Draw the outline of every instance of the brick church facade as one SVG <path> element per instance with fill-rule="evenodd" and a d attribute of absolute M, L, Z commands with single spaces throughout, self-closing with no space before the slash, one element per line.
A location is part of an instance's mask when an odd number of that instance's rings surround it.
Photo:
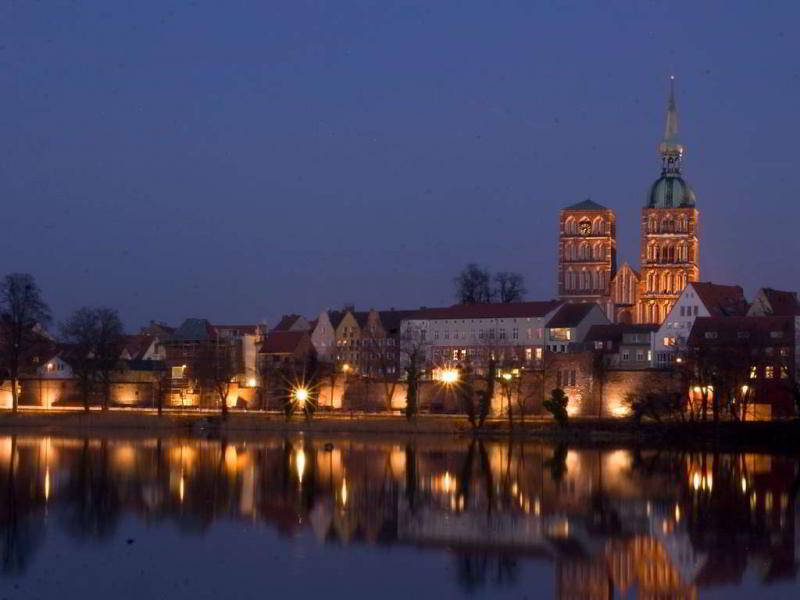
<path fill-rule="evenodd" d="M 661 175 L 652 185 L 642 210 L 640 240 L 640 270 L 636 270 L 626 262 L 617 270 L 616 241 L 616 217 L 614 211 L 589 199 L 562 209 L 560 217 L 558 279 L 558 292 L 561 299 L 568 302 L 594 302 L 602 307 L 613 322 L 657 324 L 662 322 L 688 283 L 699 280 L 697 227 L 699 213 L 695 206 L 695 194 L 680 173 L 684 149 L 678 138 L 678 118 L 673 79 L 671 79 L 664 138 L 658 147 L 662 163 Z"/>

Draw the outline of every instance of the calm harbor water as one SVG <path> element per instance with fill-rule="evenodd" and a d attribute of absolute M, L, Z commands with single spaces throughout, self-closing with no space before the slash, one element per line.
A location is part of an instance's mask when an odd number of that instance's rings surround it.
<path fill-rule="evenodd" d="M 749 453 L 706 453 L 628 448 L 592 449 L 531 443 L 475 442 L 429 438 L 409 440 L 344 437 L 268 437 L 250 441 L 193 439 L 44 437 L 0 433 L 0 598 L 433 598 L 610 598 L 614 597 L 727 598 L 800 598 L 796 567 L 800 558 L 799 462 L 796 457 Z"/>

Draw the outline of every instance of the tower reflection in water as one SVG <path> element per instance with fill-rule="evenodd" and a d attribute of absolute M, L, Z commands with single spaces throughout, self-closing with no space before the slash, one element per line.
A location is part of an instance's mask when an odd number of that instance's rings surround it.
<path fill-rule="evenodd" d="M 754 572 L 760 584 L 795 579 L 797 559 L 797 522 L 798 462 L 790 457 L 764 454 L 580 448 L 529 443 L 398 440 L 384 443 L 368 439 L 277 437 L 255 441 L 177 439 L 64 438 L 8 435 L 0 437 L 0 521 L 4 573 L 21 573 L 35 559 L 48 522 L 57 521 L 72 536 L 101 540 L 111 538 L 123 514 L 135 514 L 150 522 L 169 520 L 186 532 L 203 532 L 217 519 L 236 519 L 267 524 L 286 536 L 310 529 L 322 543 L 357 544 L 393 544 L 442 549 L 453 554 L 459 582 L 466 590 L 497 585 L 513 586 L 523 561 L 546 561 L 554 566 L 558 598 L 607 598 L 633 591 L 641 597 L 693 597 L 704 588 L 738 583 Z"/>

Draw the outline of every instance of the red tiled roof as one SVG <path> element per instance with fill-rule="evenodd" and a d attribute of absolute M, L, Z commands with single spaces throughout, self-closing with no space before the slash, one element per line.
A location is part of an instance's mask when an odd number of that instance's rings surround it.
<path fill-rule="evenodd" d="M 558 307 L 562 303 L 557 300 L 546 301 L 506 303 L 457 304 L 449 307 L 431 308 L 424 308 L 413 312 L 406 318 L 413 319 L 425 319 L 429 320 L 450 319 L 475 319 L 498 318 L 526 318 L 543 317 Z"/>
<path fill-rule="evenodd" d="M 558 311 L 547 323 L 547 328 L 560 327 L 574 327 L 581 323 L 586 316 L 598 305 L 593 303 L 565 303 Z"/>
<path fill-rule="evenodd" d="M 715 284 L 710 282 L 693 282 L 691 284 L 699 297 L 712 316 L 744 316 L 747 310 L 748 306 L 741 286 L 732 286 Z"/>
<path fill-rule="evenodd" d="M 718 343 L 755 344 L 777 345 L 794 342 L 794 318 L 790 316 L 760 316 L 756 317 L 736 316 L 734 317 L 700 317 L 696 318 L 689 336 L 689 345 L 700 343 Z M 717 337 L 710 339 L 705 337 L 706 332 L 715 332 Z M 782 337 L 772 337 L 772 332 L 782 332 Z M 747 339 L 740 338 L 740 333 L 747 333 Z"/>
<path fill-rule="evenodd" d="M 792 292 L 776 290 L 769 288 L 763 288 L 764 294 L 770 306 L 773 315 L 796 315 L 800 314 L 800 307 L 796 293 Z"/>
<path fill-rule="evenodd" d="M 291 327 L 295 325 L 296 321 L 301 318 L 301 315 L 295 314 L 291 314 L 287 315 L 283 315 L 281 319 L 278 323 L 271 331 L 288 331 Z"/>
<path fill-rule="evenodd" d="M 142 334 L 125 336 L 125 340 L 123 348 L 128 354 L 132 360 L 137 360 L 141 358 L 148 349 L 154 340 L 154 336 Z"/>
<path fill-rule="evenodd" d="M 265 340 L 261 345 L 261 352 L 267 354 L 290 354 L 295 352 L 299 344 L 309 335 L 308 331 L 273 331 L 268 332 Z"/>

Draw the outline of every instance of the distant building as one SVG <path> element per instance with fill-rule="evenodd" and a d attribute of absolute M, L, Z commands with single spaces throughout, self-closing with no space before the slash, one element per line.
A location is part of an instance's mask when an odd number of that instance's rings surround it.
<path fill-rule="evenodd" d="M 561 210 L 558 257 L 558 295 L 565 303 L 590 302 L 600 304 L 610 320 L 626 323 L 661 324 L 687 284 L 699 279 L 697 226 L 699 213 L 695 206 L 695 193 L 681 175 L 681 164 L 685 148 L 678 138 L 678 115 L 673 82 L 671 78 L 664 137 L 658 147 L 661 158 L 661 176 L 652 184 L 642 211 L 640 237 L 640 268 L 638 272 L 626 263 L 617 272 L 616 237 L 616 223 L 614 211 L 589 199 Z"/>
<path fill-rule="evenodd" d="M 717 395 L 725 407 L 731 403 L 745 408 L 740 417 L 749 420 L 765 420 L 777 417 L 789 417 L 794 415 L 794 392 L 796 385 L 798 352 L 796 335 L 798 317 L 792 316 L 713 316 L 695 318 L 687 344 L 689 354 L 698 364 L 698 369 L 717 376 L 705 383 L 713 388 L 709 395 Z"/>
<path fill-rule="evenodd" d="M 800 315 L 800 303 L 796 292 L 775 290 L 771 288 L 761 288 L 757 293 L 752 303 L 747 312 L 747 316 L 791 316 Z"/>
<path fill-rule="evenodd" d="M 662 161 L 662 175 L 651 187 L 646 206 L 642 209 L 641 228 L 641 251 L 640 290 L 636 320 L 640 323 L 661 323 L 670 311 L 687 284 L 699 280 L 697 224 L 699 213 L 695 206 L 696 199 L 693 191 L 681 174 L 681 164 L 685 148 L 678 138 L 678 116 L 674 90 L 674 78 L 671 82 L 664 139 L 659 146 Z"/>
<path fill-rule="evenodd" d="M 545 329 L 544 343 L 545 349 L 551 352 L 557 352 L 580 351 L 590 328 L 596 325 L 604 325 L 610 323 L 603 308 L 596 304 L 564 304 L 547 321 Z"/>
<path fill-rule="evenodd" d="M 304 364 L 314 351 L 309 330 L 272 330 L 265 337 L 263 341 L 259 344 L 258 353 L 260 368 L 261 372 L 271 367 L 292 364 Z"/>
<path fill-rule="evenodd" d="M 653 337 L 658 328 L 657 325 L 616 323 L 618 324 L 593 325 L 589 330 L 585 338 L 584 349 L 601 353 L 605 358 L 605 365 L 610 368 L 621 369 L 645 369 L 650 368 L 652 360 L 651 354 Z"/>
<path fill-rule="evenodd" d="M 459 304 L 448 307 L 420 309 L 402 320 L 402 337 L 418 340 L 424 348 L 427 362 L 434 368 L 471 362 L 484 363 L 490 352 L 494 354 L 497 360 L 504 361 L 532 362 L 541 358 L 545 340 L 545 328 L 548 321 L 563 305 L 559 300 L 502 304 Z"/>
<path fill-rule="evenodd" d="M 610 295 L 610 282 L 616 271 L 616 223 L 614 211 L 588 199 L 582 202 L 567 207 L 561 211 L 560 219 L 559 268 L 558 278 L 559 284 L 559 297 L 566 302 L 588 302 L 600 305 L 606 312 L 609 318 L 614 318 Z"/>
<path fill-rule="evenodd" d="M 665 367 L 672 363 L 680 346 L 685 344 L 696 318 L 714 316 L 719 317 L 742 316 L 746 314 L 748 306 L 741 287 L 715 284 L 710 282 L 691 282 L 680 295 L 666 316 L 655 335 L 653 344 L 654 366 Z"/>
<path fill-rule="evenodd" d="M 320 361 L 326 363 L 335 363 L 337 359 L 336 331 L 345 313 L 341 311 L 337 311 L 323 310 L 316 320 L 314 326 L 311 330 L 311 340 Z"/>

